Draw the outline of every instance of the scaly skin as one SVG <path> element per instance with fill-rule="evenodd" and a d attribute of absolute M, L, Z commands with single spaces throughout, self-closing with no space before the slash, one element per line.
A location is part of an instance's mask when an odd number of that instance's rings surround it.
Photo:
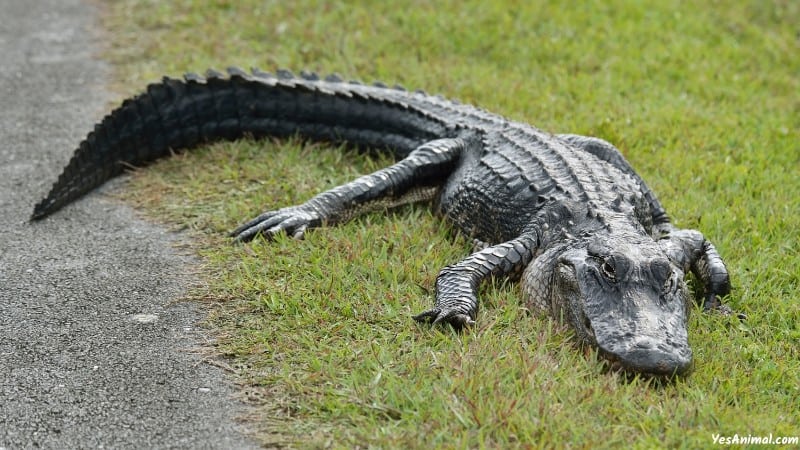
<path fill-rule="evenodd" d="M 458 328 L 474 323 L 478 307 L 477 287 L 488 277 L 520 277 L 526 305 L 569 324 L 580 342 L 597 347 L 615 366 L 631 372 L 667 377 L 688 373 L 693 364 L 686 323 L 690 302 L 683 276 L 692 270 L 704 288 L 705 308 L 727 311 L 719 302 L 730 290 L 728 273 L 714 246 L 697 231 L 674 228 L 657 198 L 614 146 L 600 139 L 574 135 L 553 135 L 478 109 L 419 92 L 343 81 L 336 76 L 320 79 L 314 74 L 295 75 L 282 70 L 275 76 L 256 71 L 250 74 L 231 68 L 226 75 L 211 71 L 205 77 L 186 75 L 185 80 L 163 79 L 110 113 L 81 144 L 46 198 L 36 205 L 31 219 L 43 218 L 123 171 L 127 165 L 139 166 L 167 154 L 215 140 L 233 140 L 245 135 L 286 137 L 294 135 L 390 151 L 397 160 L 396 164 L 315 196 L 303 204 L 271 210 L 237 228 L 231 235 L 238 241 L 284 233 L 300 238 L 311 228 L 345 222 L 366 210 L 431 199 L 437 212 L 484 247 L 463 260 L 441 270 L 436 282 L 435 306 L 415 316 L 417 321 L 450 324 Z"/>

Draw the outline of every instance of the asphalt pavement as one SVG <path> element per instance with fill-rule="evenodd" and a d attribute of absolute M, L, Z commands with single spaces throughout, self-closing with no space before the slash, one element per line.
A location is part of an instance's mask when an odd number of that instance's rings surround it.
<path fill-rule="evenodd" d="M 125 182 L 115 182 L 37 224 L 27 222 L 34 204 L 45 194 L 78 143 L 107 110 L 110 95 L 105 88 L 110 69 L 98 58 L 95 3 L 88 0 L 0 0 L 0 450 L 27 448 L 254 448 L 235 418 L 247 411 L 234 398 L 234 388 L 221 369 L 203 361 L 203 356 L 191 350 L 203 345 L 209 336 L 198 324 L 204 315 L 198 305 L 177 301 L 191 280 L 187 274 L 191 260 L 172 249 L 180 237 L 138 218 L 132 210 L 107 194 Z"/>

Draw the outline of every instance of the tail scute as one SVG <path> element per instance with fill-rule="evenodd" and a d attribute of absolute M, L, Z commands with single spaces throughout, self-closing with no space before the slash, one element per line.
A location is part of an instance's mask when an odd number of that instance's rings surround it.
<path fill-rule="evenodd" d="M 71 159 L 45 198 L 35 205 L 31 220 L 41 219 L 123 171 L 126 167 L 142 165 L 168 153 L 171 147 L 183 148 L 195 145 L 200 141 L 195 137 L 185 134 L 183 126 L 179 126 L 179 119 L 185 116 L 181 103 L 184 93 L 184 84 L 166 78 L 163 82 L 149 85 L 144 93 L 125 101 L 116 109 L 102 119 L 78 146 Z"/>

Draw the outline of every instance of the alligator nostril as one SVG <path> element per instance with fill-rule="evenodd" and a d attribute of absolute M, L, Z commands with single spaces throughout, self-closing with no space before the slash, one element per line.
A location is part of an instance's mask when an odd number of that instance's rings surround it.
<path fill-rule="evenodd" d="M 655 347 L 655 341 L 649 338 L 641 338 L 636 341 L 635 346 L 642 349 L 651 349 Z"/>

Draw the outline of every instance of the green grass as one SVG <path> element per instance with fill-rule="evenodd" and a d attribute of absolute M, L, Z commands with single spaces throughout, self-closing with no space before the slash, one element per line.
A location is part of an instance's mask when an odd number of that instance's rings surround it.
<path fill-rule="evenodd" d="M 125 195 L 153 216 L 187 229 L 206 268 L 206 285 L 193 295 L 211 300 L 210 324 L 219 336 L 217 351 L 229 357 L 244 396 L 256 407 L 248 421 L 264 443 L 316 447 L 454 448 L 475 447 L 704 447 L 712 444 L 712 435 L 800 435 L 797 400 L 800 396 L 800 315 L 798 311 L 800 268 L 800 74 L 797 1 L 707 2 L 468 2 L 314 2 L 117 0 L 106 4 L 107 56 L 116 70 L 115 85 L 121 97 L 134 94 L 162 75 L 230 66 L 306 69 L 421 88 L 466 101 L 550 131 L 597 135 L 616 143 L 660 197 L 679 226 L 702 229 L 725 257 L 735 285 L 728 303 L 749 315 L 746 325 L 727 317 L 692 314 L 690 336 L 696 359 L 696 371 L 686 379 L 660 387 L 605 372 L 595 356 L 577 349 L 566 330 L 545 318 L 529 317 L 521 306 L 516 286 L 500 283 L 484 288 L 477 329 L 461 335 L 412 323 L 410 315 L 430 306 L 437 269 L 468 254 L 470 244 L 420 206 L 373 214 L 337 228 L 314 230 L 306 239 L 231 245 L 224 233 L 262 210 L 291 204 L 388 163 L 325 145 L 266 141 L 217 144 L 138 171 Z"/>

